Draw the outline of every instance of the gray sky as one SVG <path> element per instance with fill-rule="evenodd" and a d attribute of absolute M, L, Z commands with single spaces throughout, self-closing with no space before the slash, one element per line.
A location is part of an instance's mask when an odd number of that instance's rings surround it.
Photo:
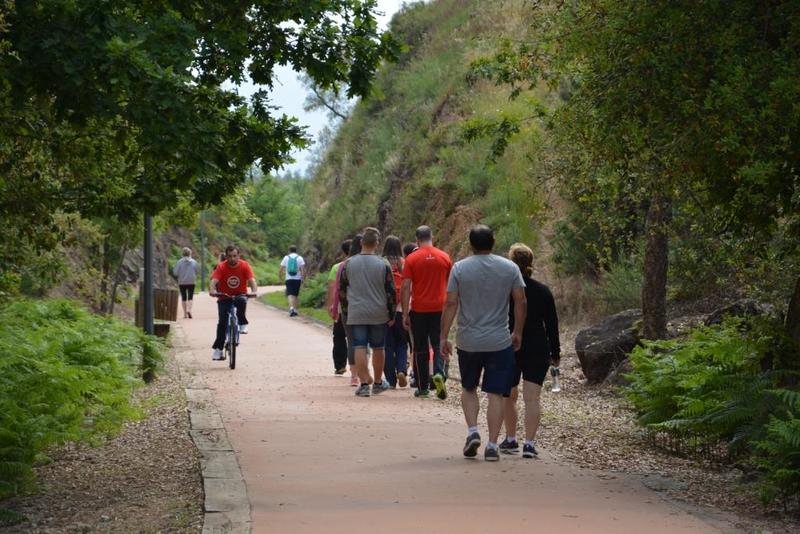
<path fill-rule="evenodd" d="M 282 112 L 289 116 L 298 117 L 300 125 L 307 127 L 307 133 L 311 139 L 315 139 L 327 122 L 326 114 L 320 111 L 314 112 L 307 112 L 302 109 L 306 96 L 306 91 L 300 82 L 297 74 L 289 66 L 279 66 L 276 70 L 276 81 L 272 94 L 271 104 L 278 107 Z M 386 29 L 391 18 L 408 0 L 378 0 L 378 11 L 384 14 L 378 17 L 380 29 Z M 293 156 L 296 161 L 283 169 L 287 170 L 305 172 L 308 165 L 313 145 L 306 150 L 294 152 Z M 255 86 L 249 83 L 240 86 L 240 94 L 249 95 L 255 91 Z"/>

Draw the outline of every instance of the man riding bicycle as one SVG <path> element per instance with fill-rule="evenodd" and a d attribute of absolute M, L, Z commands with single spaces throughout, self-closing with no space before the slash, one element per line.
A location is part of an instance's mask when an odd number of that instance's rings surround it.
<path fill-rule="evenodd" d="M 235 306 L 239 323 L 239 330 L 240 334 L 246 334 L 248 329 L 248 322 L 245 315 L 247 302 L 247 298 L 234 298 L 247 295 L 247 285 L 251 288 L 253 294 L 257 294 L 257 285 L 251 266 L 244 260 L 240 259 L 240 253 L 238 247 L 229 244 L 225 251 L 226 261 L 222 262 L 217 266 L 212 274 L 209 291 L 210 297 L 218 296 L 218 321 L 216 337 L 213 346 L 212 360 L 222 360 L 230 306 Z"/>

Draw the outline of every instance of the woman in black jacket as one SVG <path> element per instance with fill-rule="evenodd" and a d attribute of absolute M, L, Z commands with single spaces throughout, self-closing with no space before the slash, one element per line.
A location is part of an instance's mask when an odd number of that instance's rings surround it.
<path fill-rule="evenodd" d="M 505 399 L 504 414 L 504 422 L 507 436 L 500 446 L 501 452 L 512 454 L 518 452 L 519 448 L 516 438 L 518 416 L 516 406 L 519 381 L 523 379 L 523 396 L 525 408 L 525 442 L 523 448 L 523 458 L 535 458 L 538 454 L 534 439 L 540 423 L 540 395 L 543 382 L 550 365 L 558 366 L 560 361 L 560 349 L 557 314 L 554 299 L 548 287 L 532 278 L 533 252 L 525 244 L 517 243 L 511 246 L 508 256 L 520 269 L 526 285 L 527 313 L 520 350 L 516 352 L 516 371 L 511 394 Z M 510 327 L 513 331 L 513 309 L 510 309 Z"/>

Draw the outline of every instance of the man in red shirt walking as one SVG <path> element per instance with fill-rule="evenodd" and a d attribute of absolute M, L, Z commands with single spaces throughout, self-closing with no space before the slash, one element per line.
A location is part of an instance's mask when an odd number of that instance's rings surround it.
<path fill-rule="evenodd" d="M 433 246 L 431 228 L 423 225 L 417 228 L 416 237 L 419 248 L 408 256 L 405 261 L 401 294 L 404 327 L 412 333 L 416 371 L 417 390 L 414 396 L 425 397 L 429 396 L 429 343 L 434 352 L 434 371 L 433 382 L 439 399 L 445 399 L 447 395 L 445 385 L 447 374 L 440 350 L 440 336 L 442 312 L 445 304 L 447 283 L 452 265 L 452 261 L 447 253 Z"/>
<path fill-rule="evenodd" d="M 226 260 L 217 266 L 212 274 L 209 290 L 209 296 L 218 296 L 218 321 L 216 337 L 214 342 L 212 360 L 223 360 L 222 350 L 225 344 L 228 316 L 230 306 L 235 306 L 240 327 L 240 333 L 246 334 L 248 330 L 248 322 L 245 314 L 247 302 L 246 298 L 230 298 L 240 295 L 246 295 L 248 284 L 253 294 L 257 294 L 257 284 L 252 269 L 246 261 L 241 259 L 238 247 L 231 245 L 225 248 Z M 226 295 L 218 295 L 222 292 Z"/>

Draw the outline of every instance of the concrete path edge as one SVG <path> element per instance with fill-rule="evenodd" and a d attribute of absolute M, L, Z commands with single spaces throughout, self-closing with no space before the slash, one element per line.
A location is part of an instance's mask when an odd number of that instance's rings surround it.
<path fill-rule="evenodd" d="M 223 533 L 250 534 L 252 525 L 251 520 L 251 507 L 246 487 L 237 458 L 228 438 L 226 430 L 214 402 L 213 391 L 206 386 L 201 375 L 189 365 L 191 358 L 182 357 L 185 352 L 191 352 L 180 323 L 175 323 L 172 337 L 174 354 L 179 364 L 181 384 L 185 393 L 190 422 L 190 435 L 201 456 L 201 465 L 204 494 L 204 511 L 203 534 L 219 534 Z"/>

